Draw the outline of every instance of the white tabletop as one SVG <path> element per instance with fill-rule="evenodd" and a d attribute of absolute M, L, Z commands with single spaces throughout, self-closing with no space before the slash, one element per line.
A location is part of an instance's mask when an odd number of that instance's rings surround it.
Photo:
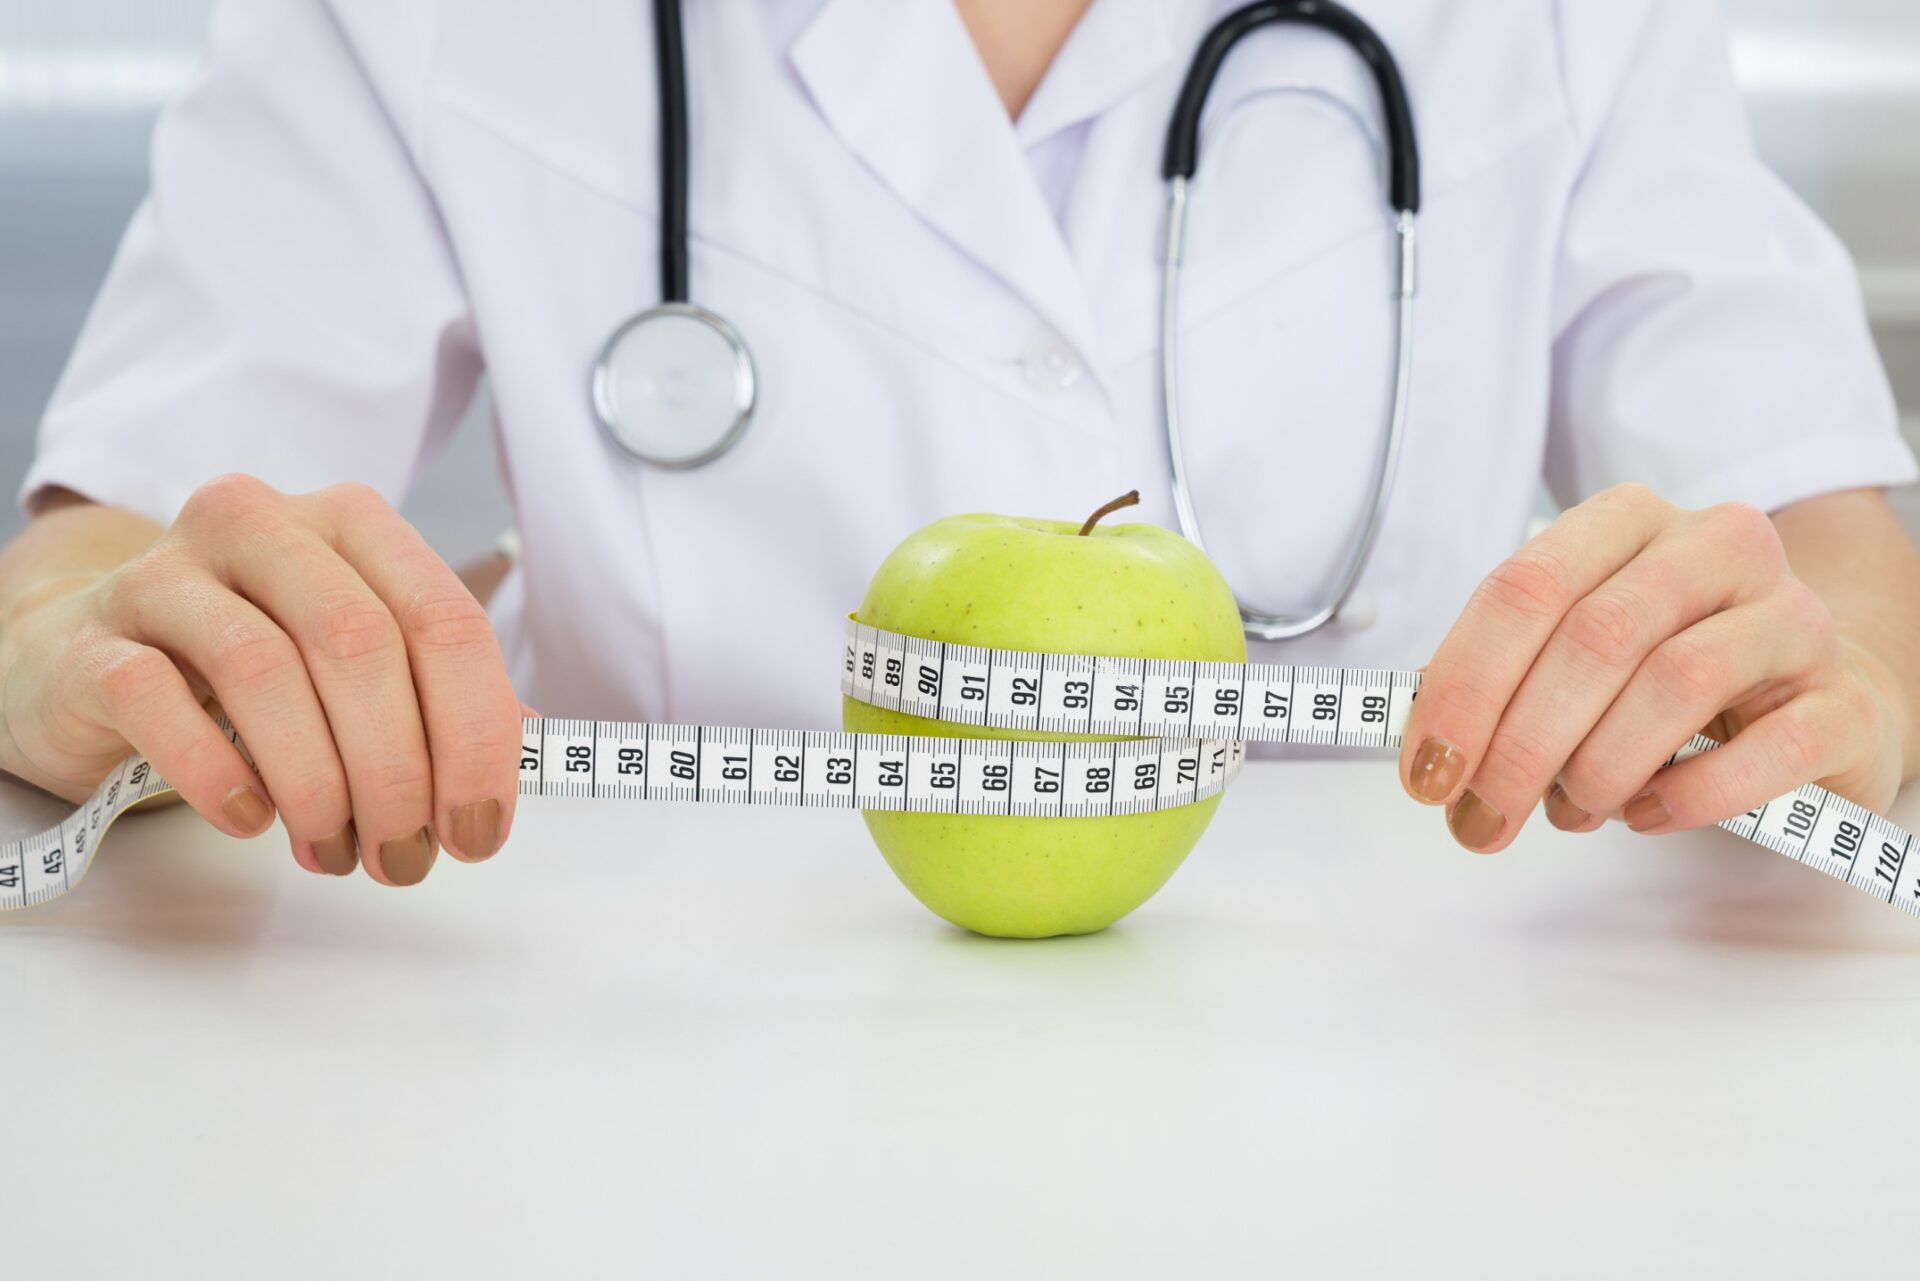
<path fill-rule="evenodd" d="M 234 844 L 183 810 L 123 820 L 80 890 L 47 908 L 0 918 L 0 1276 L 43 1278 L 119 1276 L 1081 1276 L 1522 1277 L 1902 1275 L 1920 1134 L 1904 1104 L 1920 1064 L 1920 921 L 1720 832 L 1660 839 L 1534 831 L 1492 859 L 1452 848 L 1436 815 L 1404 800 L 1385 761 L 1251 764 L 1198 851 L 1157 899 L 1105 935 L 1040 943 L 987 942 L 945 927 L 897 886 L 854 815 L 526 801 L 511 848 L 487 867 L 442 866 L 415 892 L 311 877 L 294 869 L 277 835 Z M 1894 817 L 1920 822 L 1920 789 L 1909 789 Z"/>

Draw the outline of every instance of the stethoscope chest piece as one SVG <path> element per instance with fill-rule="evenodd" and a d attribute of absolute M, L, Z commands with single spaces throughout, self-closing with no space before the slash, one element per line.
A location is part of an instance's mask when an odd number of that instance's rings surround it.
<path fill-rule="evenodd" d="M 612 333 L 595 364 L 592 385 L 593 409 L 602 426 L 630 455 L 664 468 L 694 468 L 731 448 L 751 419 L 757 393 L 755 369 L 749 351 L 737 332 L 720 317 L 689 302 L 669 302 L 640 313 Z"/>

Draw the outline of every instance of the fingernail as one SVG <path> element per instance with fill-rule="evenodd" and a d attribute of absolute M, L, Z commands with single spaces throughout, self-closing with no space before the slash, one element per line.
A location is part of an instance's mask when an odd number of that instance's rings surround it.
<path fill-rule="evenodd" d="M 456 807 L 451 811 L 449 828 L 446 835 L 448 845 L 462 855 L 473 860 L 487 859 L 498 850 L 500 839 L 500 806 L 496 799 L 489 799 Z"/>
<path fill-rule="evenodd" d="M 312 848 L 315 860 L 323 871 L 334 876 L 350 876 L 356 868 L 358 860 L 355 834 L 352 824 L 348 823 L 336 832 L 313 842 Z"/>
<path fill-rule="evenodd" d="M 1591 814 L 1572 803 L 1560 784 L 1556 781 L 1545 798 L 1544 807 L 1547 818 L 1557 828 L 1567 831 L 1578 831 L 1591 821 Z"/>
<path fill-rule="evenodd" d="M 1457 840 L 1469 848 L 1478 849 L 1496 841 L 1506 825 L 1504 816 L 1472 791 L 1464 792 L 1449 815 L 1449 825 Z"/>
<path fill-rule="evenodd" d="M 1415 795 L 1429 804 L 1440 804 L 1451 794 L 1462 778 L 1465 764 L 1464 755 L 1452 744 L 1436 738 L 1427 738 L 1416 753 L 1410 771 L 1410 784 Z"/>
<path fill-rule="evenodd" d="M 1648 790 L 1636 796 L 1624 807 L 1623 816 L 1629 827 L 1642 833 L 1664 825 L 1672 820 L 1671 812 L 1659 796 Z"/>
<path fill-rule="evenodd" d="M 242 832 L 248 835 L 255 835 L 264 830 L 272 821 L 273 809 L 263 797 L 251 787 L 240 785 L 231 790 L 221 804 L 223 812 L 231 823 Z"/>
<path fill-rule="evenodd" d="M 411 886 L 423 881 L 433 863 L 436 850 L 430 829 L 424 826 L 412 834 L 383 842 L 381 846 L 381 869 L 389 881 L 398 886 Z"/>

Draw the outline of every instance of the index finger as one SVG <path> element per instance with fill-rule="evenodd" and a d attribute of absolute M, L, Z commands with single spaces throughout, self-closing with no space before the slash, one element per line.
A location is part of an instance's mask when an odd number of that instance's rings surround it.
<path fill-rule="evenodd" d="M 489 858 L 503 844 L 514 816 L 523 717 L 487 614 L 453 571 L 406 520 L 373 492 L 350 488 L 327 494 L 331 543 L 385 604 L 401 627 L 427 739 L 433 778 L 435 830 L 450 853 L 469 863 Z"/>
<path fill-rule="evenodd" d="M 1403 786 L 1414 799 L 1436 806 L 1453 801 L 1481 759 L 1506 707 L 1567 612 L 1649 545 L 1672 508 L 1643 487 L 1623 485 L 1571 508 L 1484 579 L 1432 658 L 1409 717 L 1400 760 Z"/>

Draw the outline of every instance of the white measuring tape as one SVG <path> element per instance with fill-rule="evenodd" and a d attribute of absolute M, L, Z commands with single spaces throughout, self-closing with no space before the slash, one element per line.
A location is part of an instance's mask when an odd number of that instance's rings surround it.
<path fill-rule="evenodd" d="M 1238 772 L 1249 740 L 1390 749 L 1399 746 L 1421 676 L 1392 670 L 1110 658 L 990 649 L 903 636 L 848 622 L 841 691 L 859 701 L 936 720 L 1013 730 L 1125 736 L 1111 741 L 1021 741 L 532 718 L 525 720 L 519 792 L 531 796 L 1072 817 L 1130 814 L 1189 804 L 1219 793 Z M 1852 802 L 1809 784 L 1719 826 L 1920 915 L 1920 867 L 1912 835 Z M 69 819 L 45 832 L 0 846 L 0 911 L 44 903 L 65 894 L 84 875 L 106 827 L 130 806 L 173 789 L 140 756 L 125 760 Z M 1676 761 L 1717 747 L 1715 741 L 1698 735 L 1673 757 Z M 220 727 L 245 751 L 229 721 Z"/>

